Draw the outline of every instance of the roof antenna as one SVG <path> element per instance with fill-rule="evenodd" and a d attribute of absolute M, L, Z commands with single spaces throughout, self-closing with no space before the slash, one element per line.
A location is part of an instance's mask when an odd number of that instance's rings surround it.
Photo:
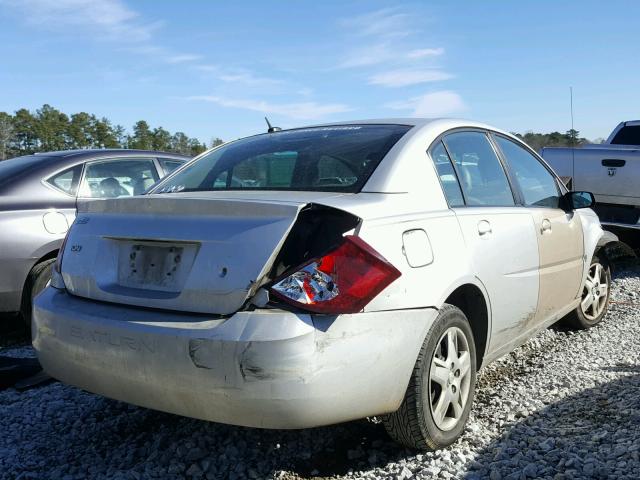
<path fill-rule="evenodd" d="M 573 99 L 573 90 L 572 86 L 569 87 L 570 93 L 570 104 L 571 126 L 571 130 L 572 136 L 575 132 L 574 127 L 574 122 Z M 575 146 L 573 138 L 571 142 L 572 164 L 572 180 L 575 175 Z M 573 184 L 573 181 L 570 182 Z M 573 190 L 573 188 L 570 189 Z"/>
<path fill-rule="evenodd" d="M 268 126 L 268 133 L 272 133 L 277 132 L 282 130 L 280 127 L 276 127 L 272 126 L 267 117 L 265 115 L 265 120 Z"/>

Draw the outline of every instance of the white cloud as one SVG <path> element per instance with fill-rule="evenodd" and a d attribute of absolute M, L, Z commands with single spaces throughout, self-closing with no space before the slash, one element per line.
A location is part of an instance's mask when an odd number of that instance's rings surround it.
<path fill-rule="evenodd" d="M 338 63 L 337 68 L 365 68 L 383 64 L 387 64 L 399 67 L 420 64 L 424 67 L 424 61 L 444 55 L 444 48 L 417 48 L 414 27 L 416 23 L 415 17 L 397 8 L 385 8 L 347 19 L 343 19 L 338 22 L 346 35 L 351 37 L 348 43 L 354 47 L 348 48 L 342 60 Z"/>
<path fill-rule="evenodd" d="M 224 82 L 254 87 L 261 87 L 277 85 L 285 83 L 282 80 L 257 76 L 250 71 L 245 69 L 235 68 L 226 68 L 211 64 L 202 64 L 194 66 L 198 70 L 210 74 L 215 78 Z"/>
<path fill-rule="evenodd" d="M 193 62 L 194 61 L 199 60 L 203 57 L 201 55 L 193 54 L 177 54 L 166 57 L 166 61 L 169 63 L 173 63 L 173 64 Z"/>
<path fill-rule="evenodd" d="M 249 86 L 259 86 L 279 84 L 283 82 L 276 79 L 261 77 L 256 76 L 250 72 L 245 72 L 239 73 L 224 73 L 219 75 L 218 78 L 223 81 L 228 82 L 241 84 Z"/>
<path fill-rule="evenodd" d="M 353 49 L 338 66 L 340 68 L 351 68 L 364 67 L 376 65 L 392 60 L 394 56 L 392 51 L 386 43 L 382 43 L 380 44 L 370 45 L 366 47 Z"/>
<path fill-rule="evenodd" d="M 440 56 L 444 54 L 444 48 L 438 47 L 440 48 L 427 48 L 411 50 L 407 55 L 408 58 L 413 59 L 428 57 Z"/>
<path fill-rule="evenodd" d="M 186 98 L 190 100 L 203 101 L 213 103 L 224 107 L 245 109 L 260 112 L 263 114 L 273 114 L 280 115 L 299 120 L 313 120 L 322 118 L 333 114 L 346 112 L 352 109 L 344 104 L 321 104 L 314 102 L 284 103 L 270 103 L 262 100 L 244 99 L 236 99 L 224 98 L 216 96 L 192 96 Z"/>
<path fill-rule="evenodd" d="M 362 36 L 404 36 L 410 33 L 407 27 L 408 14 L 401 12 L 396 8 L 385 8 L 354 17 L 340 20 L 339 23 L 351 33 Z"/>
<path fill-rule="evenodd" d="M 66 30 L 71 27 L 83 30 L 95 35 L 114 40 L 121 40 L 128 43 L 150 40 L 153 31 L 159 27 L 160 23 L 149 23 L 140 21 L 138 13 L 130 9 L 121 0 L 0 0 L 0 4 L 14 8 L 22 12 L 25 19 L 30 23 L 50 29 Z"/>
<path fill-rule="evenodd" d="M 434 69 L 424 69 L 420 70 L 412 69 L 400 69 L 377 74 L 369 78 L 369 84 L 378 85 L 389 87 L 401 87 L 419 84 L 423 83 L 441 81 L 449 79 L 453 77 L 452 75 L 443 71 Z"/>
<path fill-rule="evenodd" d="M 468 109 L 461 96 L 453 91 L 436 91 L 412 98 L 406 101 L 394 102 L 387 104 L 386 107 L 396 110 L 400 110 L 411 111 L 411 115 L 415 117 L 438 117 L 463 113 Z"/>
<path fill-rule="evenodd" d="M 197 65 L 194 67 L 198 70 L 205 72 L 216 72 L 220 70 L 220 69 L 217 65 L 205 64 L 200 64 L 202 65 Z"/>

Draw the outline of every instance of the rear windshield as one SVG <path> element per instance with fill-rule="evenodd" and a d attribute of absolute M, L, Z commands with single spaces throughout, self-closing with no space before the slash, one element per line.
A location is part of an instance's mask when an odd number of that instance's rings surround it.
<path fill-rule="evenodd" d="M 620 129 L 611 142 L 611 144 L 628 145 L 640 145 L 640 126 L 625 126 Z"/>
<path fill-rule="evenodd" d="M 151 193 L 162 193 L 182 191 L 239 190 L 281 190 L 358 192 L 390 149 L 412 127 L 403 125 L 349 125 L 339 126 L 317 127 L 277 132 L 245 138 L 220 147 L 166 179 Z"/>

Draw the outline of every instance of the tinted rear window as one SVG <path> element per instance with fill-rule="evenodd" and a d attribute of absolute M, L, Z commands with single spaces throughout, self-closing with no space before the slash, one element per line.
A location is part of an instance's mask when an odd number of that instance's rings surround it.
<path fill-rule="evenodd" d="M 246 138 L 225 145 L 209 153 L 161 183 L 154 193 L 177 191 L 242 190 L 281 190 L 358 192 L 390 149 L 412 127 L 403 125 L 347 125 L 309 128 L 285 131 Z"/>
<path fill-rule="evenodd" d="M 640 145 L 640 126 L 625 126 L 620 129 L 611 142 L 611 144 L 630 145 Z"/>

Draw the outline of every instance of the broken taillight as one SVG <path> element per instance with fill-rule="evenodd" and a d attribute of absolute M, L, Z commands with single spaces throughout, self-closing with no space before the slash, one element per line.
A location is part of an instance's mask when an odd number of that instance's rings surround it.
<path fill-rule="evenodd" d="M 353 313 L 358 312 L 386 287 L 401 275 L 399 271 L 368 244 L 358 237 L 349 235 L 344 237 L 343 242 L 334 250 L 323 256 L 303 264 L 293 272 L 280 279 L 270 288 L 271 292 L 288 303 L 312 312 L 328 314 Z"/>

